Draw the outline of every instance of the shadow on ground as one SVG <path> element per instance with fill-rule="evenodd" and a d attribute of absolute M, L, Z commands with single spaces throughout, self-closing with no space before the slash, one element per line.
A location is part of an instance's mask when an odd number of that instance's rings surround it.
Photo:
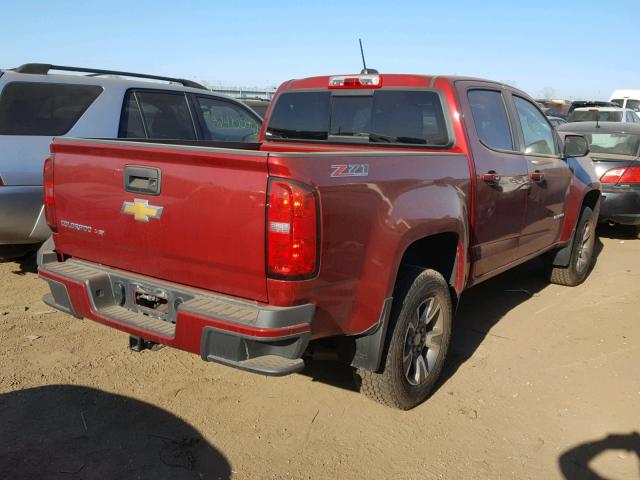
<path fill-rule="evenodd" d="M 12 273 L 18 275 L 25 275 L 28 273 L 37 273 L 37 257 L 35 252 L 34 252 L 21 257 L 14 260 L 18 266 L 18 270 L 13 270 Z"/>
<path fill-rule="evenodd" d="M 607 238 L 623 240 L 634 240 L 638 239 L 638 235 L 640 234 L 640 230 L 635 226 L 623 225 L 616 225 L 600 224 L 598 227 L 598 235 Z"/>
<path fill-rule="evenodd" d="M 464 362 L 470 359 L 487 336 L 500 336 L 491 333 L 491 329 L 510 311 L 534 296 L 549 285 L 542 260 L 538 258 L 525 263 L 464 292 L 460 301 L 456 315 L 448 358 L 435 391 L 444 385 L 449 378 L 454 375 Z M 324 359 L 318 360 L 314 359 L 302 373 L 316 381 L 322 382 L 340 388 L 355 391 L 359 389 L 351 368 L 335 359 Z M 604 247 L 600 239 L 596 238 L 594 254 L 597 260 Z"/>
<path fill-rule="evenodd" d="M 0 478 L 13 480 L 34 479 L 229 479 L 231 474 L 230 466 L 224 455 L 206 441 L 195 428 L 168 412 L 152 405 L 133 399 L 90 388 L 64 385 L 54 385 L 0 394 Z"/>
<path fill-rule="evenodd" d="M 604 438 L 597 440 L 581 444 L 563 453 L 559 458 L 559 466 L 566 480 L 604 480 L 610 477 L 603 477 L 591 469 L 589 465 L 592 459 L 609 450 L 619 450 L 630 452 L 635 455 L 638 462 L 640 462 L 640 435 L 637 431 L 630 434 L 611 434 Z M 640 469 L 638 474 L 635 478 L 640 478 Z"/>
<path fill-rule="evenodd" d="M 549 283 L 544 273 L 544 268 L 540 260 L 535 259 L 484 282 L 463 293 L 457 312 L 447 361 L 441 375 L 438 388 L 444 384 L 461 366 L 465 362 L 470 359 L 487 336 L 493 336 L 504 341 L 512 341 L 491 332 L 492 328 L 510 311 L 540 293 Z"/>
<path fill-rule="evenodd" d="M 36 258 L 36 253 L 38 245 L 30 246 L 24 246 L 0 245 L 0 263 L 7 263 L 12 262 L 18 264 L 19 269 L 11 273 L 22 275 L 26 273 L 34 273 L 37 271 Z"/>
<path fill-rule="evenodd" d="M 550 284 L 547 276 L 545 267 L 541 258 L 536 258 L 482 283 L 464 292 L 460 301 L 456 315 L 451 343 L 447 360 L 439 381 L 436 390 L 445 384 L 448 379 L 455 374 L 462 364 L 471 358 L 487 336 L 492 336 L 507 341 L 512 341 L 491 332 L 492 328 L 510 311 L 539 293 Z M 597 236 L 594 248 L 595 264 L 604 248 L 603 244 Z"/>

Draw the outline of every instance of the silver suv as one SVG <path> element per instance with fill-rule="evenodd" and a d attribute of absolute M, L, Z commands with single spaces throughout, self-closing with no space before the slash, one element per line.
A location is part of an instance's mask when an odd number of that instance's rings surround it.
<path fill-rule="evenodd" d="M 0 258 L 15 256 L 34 248 L 50 235 L 42 208 L 42 163 L 49 153 L 49 143 L 54 136 L 66 136 L 90 138 L 145 138 L 157 140 L 182 140 L 186 142 L 251 142 L 256 140 L 262 119 L 243 103 L 222 95 L 214 94 L 203 86 L 188 80 L 124 72 L 40 64 L 26 64 L 11 70 L 0 70 Z M 51 74 L 50 71 L 65 71 L 73 74 Z M 145 78 L 147 82 L 122 77 Z"/>

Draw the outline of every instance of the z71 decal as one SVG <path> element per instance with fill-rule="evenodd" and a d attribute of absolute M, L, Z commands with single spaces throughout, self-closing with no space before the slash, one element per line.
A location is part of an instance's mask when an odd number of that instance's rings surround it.
<path fill-rule="evenodd" d="M 331 165 L 332 170 L 331 177 L 363 177 L 368 176 L 369 168 L 369 164 L 339 164 L 335 165 Z"/>

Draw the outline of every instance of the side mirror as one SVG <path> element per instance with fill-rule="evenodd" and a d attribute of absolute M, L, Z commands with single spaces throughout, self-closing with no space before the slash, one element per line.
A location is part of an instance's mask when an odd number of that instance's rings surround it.
<path fill-rule="evenodd" d="M 589 152 L 589 146 L 588 142 L 584 136 L 571 134 L 564 137 L 564 143 L 563 158 L 565 159 L 571 157 L 581 157 L 586 156 Z"/>

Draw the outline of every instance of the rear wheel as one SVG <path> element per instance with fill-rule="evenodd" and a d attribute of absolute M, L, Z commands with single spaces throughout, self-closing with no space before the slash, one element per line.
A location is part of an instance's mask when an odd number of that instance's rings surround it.
<path fill-rule="evenodd" d="M 386 354 L 383 359 L 384 363 L 381 372 L 371 372 L 363 369 L 357 370 L 361 380 L 361 391 L 370 398 L 385 405 L 404 410 L 412 408 L 428 398 L 442 370 L 450 341 L 452 324 L 452 313 L 451 298 L 448 285 L 440 273 L 432 270 L 425 270 L 417 275 L 411 275 L 402 279 L 408 286 L 398 291 L 398 303 L 394 307 L 390 321 Z"/>
<path fill-rule="evenodd" d="M 593 267 L 596 232 L 596 221 L 592 209 L 588 207 L 584 207 L 579 220 L 573 242 L 569 265 L 565 267 L 551 266 L 550 281 L 557 284 L 568 286 L 576 286 L 582 283 L 587 277 Z"/>

